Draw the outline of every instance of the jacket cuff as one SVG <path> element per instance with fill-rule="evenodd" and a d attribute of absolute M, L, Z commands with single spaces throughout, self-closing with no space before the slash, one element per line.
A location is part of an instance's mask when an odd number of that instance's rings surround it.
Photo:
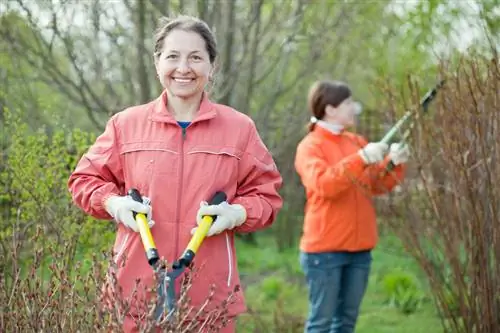
<path fill-rule="evenodd" d="M 92 196 L 92 200 L 93 206 L 95 210 L 102 213 L 110 219 L 114 219 L 107 210 L 105 205 L 106 201 L 109 197 L 116 196 L 121 196 L 116 190 L 116 186 L 112 183 L 108 183 L 100 188 L 94 192 Z"/>
<path fill-rule="evenodd" d="M 251 196 L 253 197 L 238 197 L 231 203 L 238 204 L 244 207 L 246 212 L 246 219 L 236 230 L 243 233 L 254 232 L 265 228 L 269 226 L 273 223 L 273 211 L 272 207 L 268 204 L 266 200 L 261 198 Z"/>
<path fill-rule="evenodd" d="M 258 218 L 258 216 L 254 216 L 254 209 L 251 208 L 255 205 L 252 205 L 249 201 L 249 200 L 244 197 L 237 197 L 230 203 L 233 205 L 238 205 L 242 207 L 245 212 L 245 218 L 243 223 L 242 224 L 246 222 L 253 217 L 254 218 Z"/>

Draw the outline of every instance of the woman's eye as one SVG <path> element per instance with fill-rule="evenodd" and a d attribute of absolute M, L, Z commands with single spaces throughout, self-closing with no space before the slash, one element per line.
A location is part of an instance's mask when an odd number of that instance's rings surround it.
<path fill-rule="evenodd" d="M 169 56 L 168 54 L 166 58 L 169 59 L 175 59 L 177 56 L 173 54 L 169 54 Z"/>
<path fill-rule="evenodd" d="M 199 56 L 195 55 L 194 55 L 192 57 L 195 61 L 199 61 L 203 59 Z"/>

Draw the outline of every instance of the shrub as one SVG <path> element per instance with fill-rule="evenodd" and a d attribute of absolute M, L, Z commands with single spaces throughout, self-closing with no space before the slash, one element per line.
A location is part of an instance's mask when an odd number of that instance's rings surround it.
<path fill-rule="evenodd" d="M 498 54 L 492 58 L 476 55 L 465 56 L 453 66 L 445 63 L 442 67 L 442 76 L 447 80 L 444 89 L 440 91 L 430 114 L 417 122 L 412 142 L 413 158 L 411 162 L 418 174 L 418 182 L 407 182 L 394 213 L 402 217 L 401 222 L 394 219 L 391 226 L 404 242 L 407 249 L 417 259 L 427 276 L 442 317 L 443 326 L 447 332 L 498 332 L 500 328 L 500 253 L 500 168 L 500 143 L 499 139 L 500 121 L 499 103 L 500 97 L 500 71 Z"/>
<path fill-rule="evenodd" d="M 90 261 L 90 266 L 85 267 L 81 260 L 76 260 L 71 249 L 79 245 L 69 242 L 57 244 L 54 239 L 44 238 L 39 227 L 38 232 L 29 240 L 33 252 L 29 265 L 21 264 L 18 255 L 23 246 L 14 241 L 8 253 L 0 253 L 1 266 L 0 279 L 2 287 L 0 291 L 0 328 L 2 332 L 24 331 L 77 332 L 120 331 L 123 321 L 133 299 L 125 300 L 121 296 L 114 272 L 116 268 L 113 263 L 111 254 L 101 253 L 94 255 Z M 190 285 L 186 283 L 179 297 L 177 314 L 171 322 L 164 320 L 158 325 L 154 320 L 155 298 L 144 304 L 140 304 L 145 316 L 137 321 L 138 332 L 150 332 L 157 327 L 163 332 L 201 332 L 204 326 L 203 332 L 217 332 L 226 321 L 226 303 L 207 314 L 203 307 L 211 301 L 210 296 L 199 309 L 191 309 L 187 295 Z M 107 296 L 108 303 L 103 300 L 102 287 L 109 287 L 113 292 Z M 193 274 L 188 273 L 186 281 L 189 281 Z M 6 267 L 7 260 L 12 263 L 12 267 Z M 142 293 L 138 286 L 137 294 Z M 228 295 L 229 303 L 232 295 Z M 154 287 L 151 292 L 157 292 Z M 111 307 L 104 306 L 112 303 Z"/>

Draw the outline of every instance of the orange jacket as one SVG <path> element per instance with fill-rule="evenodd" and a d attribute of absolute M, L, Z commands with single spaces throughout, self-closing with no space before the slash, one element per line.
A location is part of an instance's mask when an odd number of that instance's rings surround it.
<path fill-rule="evenodd" d="M 367 166 L 356 152 L 367 144 L 365 138 L 344 130 L 341 134 L 335 134 L 319 126 L 315 126 L 314 130 L 306 135 L 299 144 L 296 151 L 295 166 L 306 192 L 305 216 L 302 236 L 300 242 L 300 249 L 305 252 L 352 251 L 368 250 L 374 248 L 378 240 L 378 235 L 375 210 L 372 201 L 373 195 L 379 195 L 391 191 L 404 177 L 405 165 L 398 165 L 392 172 L 385 174 L 385 166 L 389 161 L 388 157 L 381 163 Z"/>

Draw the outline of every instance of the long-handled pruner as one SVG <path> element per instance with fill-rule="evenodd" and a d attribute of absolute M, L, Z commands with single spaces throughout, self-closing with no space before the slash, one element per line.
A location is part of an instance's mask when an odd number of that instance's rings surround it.
<path fill-rule="evenodd" d="M 175 293 L 175 280 L 184 272 L 186 268 L 190 267 L 195 256 L 198 250 L 206 236 L 211 226 L 215 220 L 217 216 L 204 216 L 182 255 L 179 259 L 172 264 L 172 268 L 168 273 L 165 266 L 160 264 L 160 258 L 148 224 L 147 217 L 143 214 L 133 213 L 137 222 L 148 262 L 157 275 L 159 281 L 157 291 L 158 299 L 155 314 L 155 320 L 160 321 L 162 315 L 167 311 L 167 320 L 170 320 L 175 312 L 177 299 Z M 219 204 L 227 200 L 226 193 L 217 191 L 208 204 L 213 205 Z M 142 197 L 137 189 L 130 189 L 129 194 L 135 201 L 142 202 Z"/>
<path fill-rule="evenodd" d="M 388 144 L 392 139 L 409 120 L 411 120 L 410 125 L 404 133 L 402 138 L 402 142 L 406 141 L 410 135 L 416 120 L 419 114 L 417 111 L 410 111 L 412 110 L 406 112 L 403 116 L 385 135 L 380 142 L 386 143 Z M 441 80 L 438 84 L 425 95 L 420 103 L 420 107 L 424 110 L 422 111 L 427 113 L 430 102 L 434 99 L 436 95 L 438 90 L 445 84 L 445 80 Z M 386 167 L 386 173 L 394 169 L 395 165 L 391 160 Z"/>

